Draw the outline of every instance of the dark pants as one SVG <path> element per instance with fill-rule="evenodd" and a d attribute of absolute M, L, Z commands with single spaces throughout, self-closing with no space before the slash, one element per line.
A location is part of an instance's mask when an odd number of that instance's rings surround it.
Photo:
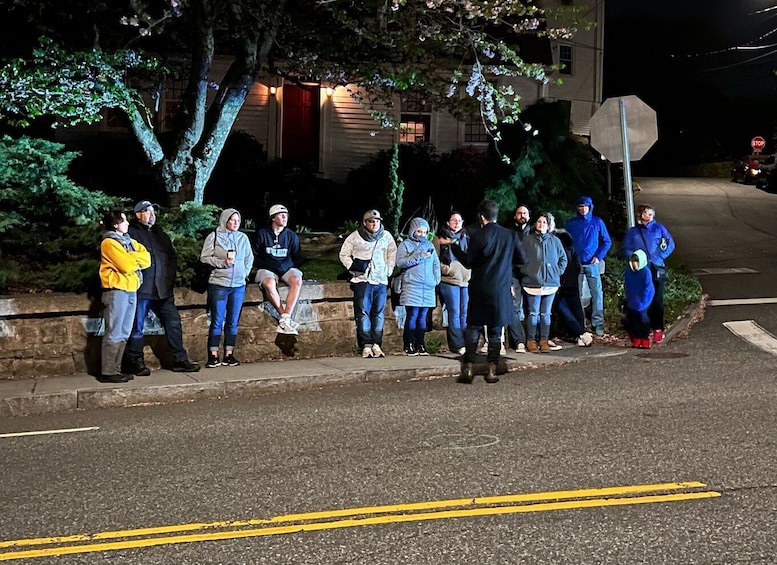
<path fill-rule="evenodd" d="M 174 301 L 174 296 L 161 299 L 152 299 L 138 298 L 136 312 L 132 331 L 126 347 L 125 356 L 131 360 L 143 359 L 143 340 L 145 321 L 149 310 L 153 311 L 159 319 L 164 329 L 171 352 L 175 360 L 180 361 L 188 359 L 187 353 L 183 346 L 182 325 L 180 315 Z"/>
<path fill-rule="evenodd" d="M 488 343 L 487 360 L 489 364 L 498 364 L 502 345 L 501 340 L 503 326 L 487 326 L 486 332 Z M 481 334 L 482 326 L 473 326 L 468 324 L 465 331 L 466 349 L 463 359 L 464 363 L 474 363 L 476 359 L 476 355 L 479 338 Z"/>
<path fill-rule="evenodd" d="M 573 295 L 559 292 L 554 303 L 554 309 L 557 311 L 559 326 L 566 331 L 569 336 L 577 338 L 585 332 L 585 316 L 578 292 Z"/>
<path fill-rule="evenodd" d="M 364 282 L 362 283 L 352 283 L 351 288 L 354 294 L 353 304 L 356 326 L 357 342 L 359 349 L 376 344 L 380 346 L 382 342 L 385 316 L 385 306 L 387 294 L 387 285 L 375 285 Z"/>
<path fill-rule="evenodd" d="M 653 269 L 653 282 L 655 290 L 655 295 L 647 311 L 651 330 L 664 330 L 665 325 L 664 320 L 664 291 L 666 276 L 664 271 L 659 275 Z"/>
<path fill-rule="evenodd" d="M 508 326 L 508 332 L 515 348 L 520 343 L 526 343 L 526 336 L 523 324 L 524 314 L 526 310 L 524 307 L 524 297 L 519 279 L 513 278 L 512 288 L 513 290 L 513 317 L 511 322 Z"/>
<path fill-rule="evenodd" d="M 637 311 L 626 306 L 625 310 L 626 318 L 626 328 L 630 337 L 634 338 L 645 339 L 649 338 L 650 332 L 650 323 L 647 310 Z"/>

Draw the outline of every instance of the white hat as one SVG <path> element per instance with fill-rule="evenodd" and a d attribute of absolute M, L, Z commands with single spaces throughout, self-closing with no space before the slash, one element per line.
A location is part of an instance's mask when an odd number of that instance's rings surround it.
<path fill-rule="evenodd" d="M 287 213 L 288 215 L 288 210 L 284 205 L 280 204 L 276 204 L 272 206 L 271 206 L 269 210 L 269 217 L 271 218 L 275 215 L 279 213 Z"/>

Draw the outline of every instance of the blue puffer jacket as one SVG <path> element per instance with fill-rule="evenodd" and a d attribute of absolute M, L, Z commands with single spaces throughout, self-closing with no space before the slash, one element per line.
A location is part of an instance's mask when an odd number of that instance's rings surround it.
<path fill-rule="evenodd" d="M 651 272 L 647 265 L 646 254 L 641 249 L 634 252 L 638 259 L 638 267 L 635 271 L 630 264 L 626 267 L 624 275 L 624 284 L 626 304 L 631 309 L 637 311 L 644 311 L 649 307 L 655 295 L 655 289 L 652 278 Z"/>
<path fill-rule="evenodd" d="M 578 255 L 582 264 L 586 265 L 591 263 L 596 256 L 600 261 L 604 259 L 611 246 L 611 239 L 607 229 L 602 219 L 593 215 L 593 202 L 590 197 L 584 196 L 576 200 L 576 205 L 589 205 L 589 212 L 584 215 L 578 213 L 577 216 L 568 220 L 565 226 L 566 231 L 570 234 L 573 240 L 574 248 Z"/>
<path fill-rule="evenodd" d="M 428 228 L 428 224 L 424 219 L 417 218 L 410 221 L 409 238 L 398 245 L 396 265 L 403 270 L 402 277 L 402 290 L 400 296 L 400 305 L 420 307 L 434 307 L 436 303 L 436 287 L 440 282 L 441 273 L 439 258 L 431 242 L 425 237 L 414 236 L 415 229 L 423 225 Z"/>
<path fill-rule="evenodd" d="M 532 230 L 523 240 L 523 247 L 526 257 L 526 261 L 521 267 L 522 277 L 522 286 L 527 288 L 560 287 L 561 281 L 561 274 L 565 271 L 567 264 L 567 255 L 560 240 L 551 233 L 542 234 Z"/>
<path fill-rule="evenodd" d="M 626 232 L 621 250 L 624 256 L 627 260 L 638 249 L 642 249 L 646 253 L 648 263 L 660 267 L 665 265 L 665 260 L 673 251 L 675 247 L 674 241 L 666 227 L 654 220 L 652 220 L 646 224 L 638 224 L 630 228 Z"/>

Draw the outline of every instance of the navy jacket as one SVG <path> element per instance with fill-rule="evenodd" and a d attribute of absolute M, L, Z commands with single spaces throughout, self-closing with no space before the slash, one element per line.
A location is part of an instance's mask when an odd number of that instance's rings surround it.
<path fill-rule="evenodd" d="M 255 235 L 253 243 L 254 265 L 257 269 L 267 269 L 280 277 L 292 267 L 300 268 L 303 262 L 298 235 L 288 228 L 284 228 L 277 237 L 269 227 L 265 226 L 258 229 Z"/>
<path fill-rule="evenodd" d="M 469 284 L 469 292 L 468 325 L 475 326 L 486 325 L 491 327 L 508 325 L 513 320 L 513 301 L 511 292 L 513 265 L 525 263 L 525 256 L 516 232 L 494 223 L 489 223 L 470 233 L 470 240 L 466 253 L 455 245 L 451 248 L 456 257 L 466 267 L 473 271 Z"/>
<path fill-rule="evenodd" d="M 170 238 L 157 224 L 150 227 L 139 222 L 136 217 L 129 221 L 128 232 L 131 238 L 141 243 L 151 254 L 151 266 L 142 271 L 143 281 L 137 292 L 137 298 L 154 300 L 172 297 L 177 269 L 177 253 Z"/>

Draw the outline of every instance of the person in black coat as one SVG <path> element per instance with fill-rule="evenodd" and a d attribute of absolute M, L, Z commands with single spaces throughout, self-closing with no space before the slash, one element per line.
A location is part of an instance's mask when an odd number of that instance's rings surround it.
<path fill-rule="evenodd" d="M 524 263 L 525 256 L 517 235 L 514 231 L 497 224 L 498 206 L 493 200 L 484 200 L 479 204 L 477 212 L 481 228 L 472 232 L 467 250 L 463 250 L 454 244 L 450 248 L 459 261 L 472 271 L 469 287 L 470 297 L 465 335 L 466 351 L 463 358 L 459 382 L 471 383 L 473 379 L 473 363 L 475 359 L 478 339 L 482 326 L 486 326 L 489 344 L 487 356 L 489 371 L 485 379 L 488 383 L 499 382 L 496 373 L 500 353 L 502 329 L 513 320 L 513 301 L 511 292 L 513 265 Z M 454 242 L 441 239 L 440 243 L 446 245 Z"/>
<path fill-rule="evenodd" d="M 173 372 L 195 372 L 200 370 L 200 365 L 189 360 L 188 355 L 183 345 L 182 323 L 174 298 L 174 286 L 178 260 L 176 251 L 169 236 L 156 223 L 156 206 L 149 201 L 145 200 L 137 203 L 134 208 L 135 217 L 130 221 L 128 232 L 132 238 L 143 244 L 151 255 L 151 266 L 142 271 L 143 280 L 137 294 L 137 307 L 132 331 L 125 350 L 123 364 L 127 371 L 136 376 L 147 376 L 151 373 L 144 361 L 144 344 L 143 339 L 146 317 L 149 310 L 153 311 L 159 319 L 164 329 L 170 349 L 174 357 Z"/>

